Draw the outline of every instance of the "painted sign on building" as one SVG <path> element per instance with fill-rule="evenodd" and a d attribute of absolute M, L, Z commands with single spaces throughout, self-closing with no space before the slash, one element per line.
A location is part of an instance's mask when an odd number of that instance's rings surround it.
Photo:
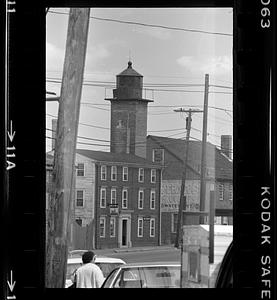
<path fill-rule="evenodd" d="M 161 186 L 161 212 L 177 212 L 179 207 L 180 196 L 181 184 L 181 180 L 163 180 Z M 184 208 L 188 211 L 199 211 L 199 204 L 200 186 L 200 182 L 197 180 L 187 180 L 186 182 L 184 195 L 186 196 L 186 208 Z"/>

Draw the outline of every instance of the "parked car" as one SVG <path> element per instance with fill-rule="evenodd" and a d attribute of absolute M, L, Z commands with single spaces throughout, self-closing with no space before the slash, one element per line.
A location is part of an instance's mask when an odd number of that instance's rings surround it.
<path fill-rule="evenodd" d="M 109 273 L 115 268 L 121 265 L 125 264 L 125 263 L 122 259 L 109 257 L 101 256 L 96 256 L 95 263 L 95 264 L 99 266 L 103 273 L 105 279 Z M 83 264 L 81 255 L 88 250 L 80 250 L 83 251 L 80 256 L 80 253 L 79 256 L 75 253 L 78 257 L 74 257 L 68 258 L 67 265 L 67 270 L 65 287 L 67 288 L 71 286 L 73 283 L 75 273 L 78 268 Z"/>
<path fill-rule="evenodd" d="M 108 275 L 101 288 L 180 288 L 180 264 L 175 262 L 172 263 L 158 262 L 155 263 L 138 263 L 128 264 L 122 265 L 116 268 Z"/>

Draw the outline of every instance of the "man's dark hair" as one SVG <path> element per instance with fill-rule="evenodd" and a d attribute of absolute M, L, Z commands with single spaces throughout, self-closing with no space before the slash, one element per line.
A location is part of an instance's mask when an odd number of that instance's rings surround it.
<path fill-rule="evenodd" d="M 82 256 L 82 260 L 84 264 L 88 263 L 92 261 L 95 255 L 92 251 L 89 251 L 85 252 Z"/>

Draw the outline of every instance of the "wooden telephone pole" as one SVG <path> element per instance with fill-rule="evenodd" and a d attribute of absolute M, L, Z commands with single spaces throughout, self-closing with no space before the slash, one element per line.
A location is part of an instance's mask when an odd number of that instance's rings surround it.
<path fill-rule="evenodd" d="M 185 207 L 186 209 L 185 196 L 184 196 L 186 177 L 187 165 L 189 149 L 189 142 L 191 126 L 192 119 L 191 117 L 192 113 L 201 112 L 203 111 L 198 110 L 191 110 L 193 109 L 185 110 L 181 108 L 177 110 L 173 110 L 176 112 L 188 112 L 188 116 L 186 120 L 186 127 L 187 131 L 186 136 L 186 143 L 185 156 L 183 162 L 183 168 L 181 184 L 180 198 L 178 214 L 177 227 L 176 234 L 175 247 L 178 248 L 180 243 L 181 237 L 181 230 L 183 223 L 183 211 Z"/>
<path fill-rule="evenodd" d="M 200 212 L 204 212 L 205 208 L 206 188 L 206 155 L 207 135 L 207 130 L 208 110 L 208 103 L 209 83 L 209 74 L 205 74 L 205 85 L 204 98 L 203 119 L 202 143 L 202 152 L 201 163 L 200 184 Z M 204 224 L 204 216 L 200 214 L 200 224 Z"/>
<path fill-rule="evenodd" d="M 72 199 L 72 195 L 75 172 L 74 167 L 80 106 L 87 42 L 90 8 L 71 8 L 69 15 L 65 58 L 63 70 L 63 74 L 59 107 L 53 173 L 53 189 L 50 196 L 50 210 L 47 227 L 48 237 L 46 247 L 46 288 L 63 288 L 65 283 L 68 251 L 68 241 L 71 217 Z"/>

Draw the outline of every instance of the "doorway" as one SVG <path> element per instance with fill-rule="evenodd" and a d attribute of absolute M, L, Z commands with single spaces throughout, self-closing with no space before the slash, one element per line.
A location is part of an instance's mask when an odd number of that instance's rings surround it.
<path fill-rule="evenodd" d="M 125 219 L 122 219 L 122 239 L 121 244 L 122 246 L 126 246 L 128 245 L 127 242 L 127 221 L 129 220 Z"/>
<path fill-rule="evenodd" d="M 126 214 L 124 215 L 119 217 L 119 232 L 118 236 L 119 238 L 118 243 L 119 241 L 119 247 L 131 247 L 131 219 L 130 215 Z"/>

